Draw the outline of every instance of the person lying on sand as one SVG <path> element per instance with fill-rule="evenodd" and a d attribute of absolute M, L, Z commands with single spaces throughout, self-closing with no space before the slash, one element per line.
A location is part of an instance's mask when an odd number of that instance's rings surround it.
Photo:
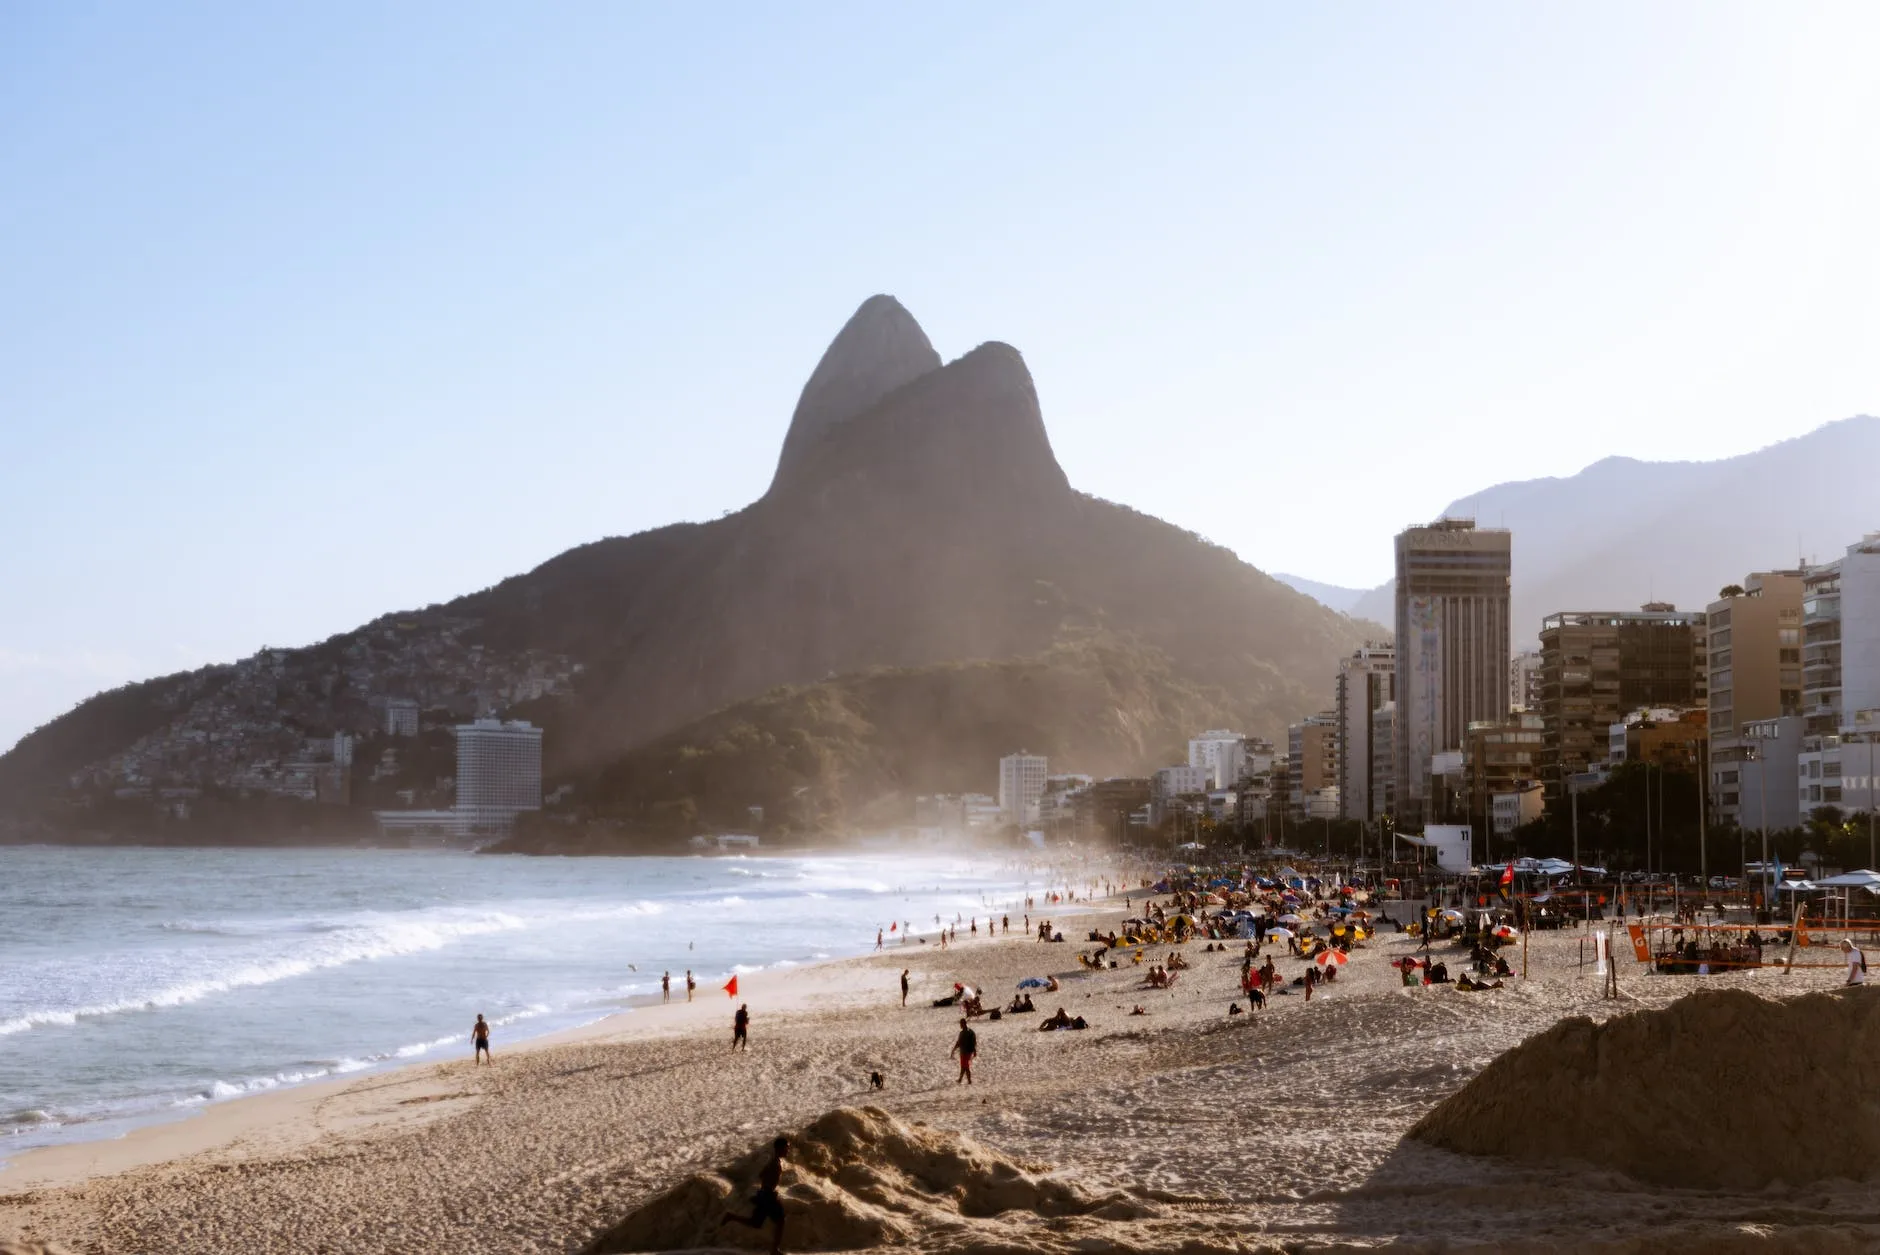
<path fill-rule="evenodd" d="M 774 1140 L 772 1156 L 761 1171 L 757 1190 L 753 1198 L 753 1211 L 749 1217 L 727 1213 L 724 1218 L 725 1223 L 735 1222 L 754 1229 L 761 1229 L 766 1223 L 774 1223 L 775 1229 L 771 1250 L 773 1255 L 779 1255 L 782 1249 L 785 1215 L 779 1192 L 784 1161 L 788 1154 L 789 1144 L 787 1137 L 779 1136 Z"/>
<path fill-rule="evenodd" d="M 1041 1022 L 1038 1031 L 1083 1030 L 1089 1026 L 1082 1016 L 1072 1017 L 1061 1006 L 1054 1015 Z"/>
<path fill-rule="evenodd" d="M 1466 972 L 1456 983 L 1456 988 L 1460 991 L 1482 991 L 1495 990 L 1503 988 L 1503 982 L 1499 980 L 1490 981 L 1482 980 L 1472 980 Z"/>

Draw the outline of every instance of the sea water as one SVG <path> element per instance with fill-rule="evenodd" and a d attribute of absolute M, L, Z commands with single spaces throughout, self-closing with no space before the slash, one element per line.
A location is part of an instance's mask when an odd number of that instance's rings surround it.
<path fill-rule="evenodd" d="M 0 848 L 0 1159 L 36 1145 L 109 1135 L 244 1094 L 415 1060 L 465 1055 L 476 1014 L 492 1022 L 495 1051 L 524 1038 L 590 1022 L 657 995 L 662 972 L 671 971 L 677 998 L 690 968 L 703 996 L 717 996 L 726 978 L 874 949 L 877 929 L 910 920 L 917 936 L 951 920 L 1019 908 L 1026 893 L 1064 884 L 1052 870 L 986 858 L 847 854 L 583 859 L 496 857 L 446 851 Z M 761 998 L 761 974 L 741 992 Z"/>

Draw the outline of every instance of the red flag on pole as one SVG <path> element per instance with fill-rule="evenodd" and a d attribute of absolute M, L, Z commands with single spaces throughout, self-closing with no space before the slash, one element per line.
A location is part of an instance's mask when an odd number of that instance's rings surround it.
<path fill-rule="evenodd" d="M 898 922 L 891 922 L 888 931 L 893 932 L 897 931 L 898 927 Z"/>
<path fill-rule="evenodd" d="M 1514 877 L 1514 862 L 1511 860 L 1507 867 L 1501 875 L 1499 883 L 1504 886 L 1512 884 Z"/>
<path fill-rule="evenodd" d="M 731 997 L 736 997 L 738 993 L 738 980 L 736 975 L 734 974 L 723 987 L 724 991 Z"/>

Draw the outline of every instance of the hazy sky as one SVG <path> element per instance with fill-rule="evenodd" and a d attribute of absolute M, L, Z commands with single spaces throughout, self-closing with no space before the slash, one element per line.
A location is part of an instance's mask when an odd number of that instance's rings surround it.
<path fill-rule="evenodd" d="M 1880 403 L 1880 4 L 1104 5 L 1028 5 L 646 4 L 1 5 L 0 24 L 0 747 L 101 686 L 343 631 L 381 612 L 471 592 L 580 542 L 743 506 L 765 488 L 796 394 L 828 338 L 870 292 L 900 296 L 947 358 L 1000 338 L 1026 353 L 1058 455 L 1075 485 L 1201 531 L 1261 566 L 1359 586 L 1388 576 L 1392 532 L 1491 482 L 1575 471 L 1604 455 L 1700 459 L 1739 453 Z"/>

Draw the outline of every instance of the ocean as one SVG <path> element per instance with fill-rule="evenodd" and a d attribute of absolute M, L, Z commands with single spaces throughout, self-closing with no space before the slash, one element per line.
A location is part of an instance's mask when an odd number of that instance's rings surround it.
<path fill-rule="evenodd" d="M 37 1145 L 117 1135 L 141 1123 L 182 1117 L 208 1103 L 331 1076 L 466 1053 L 470 1025 L 480 1012 L 494 1025 L 493 1047 L 593 1021 L 658 992 L 660 973 L 670 970 L 681 997 L 686 968 L 714 996 L 729 975 L 872 951 L 877 929 L 907 919 L 918 936 L 944 920 L 1020 908 L 1025 893 L 1065 883 L 1043 868 L 988 857 L 830 854 L 570 859 L 481 856 L 450 851 L 0 848 L 0 1160 Z"/>

